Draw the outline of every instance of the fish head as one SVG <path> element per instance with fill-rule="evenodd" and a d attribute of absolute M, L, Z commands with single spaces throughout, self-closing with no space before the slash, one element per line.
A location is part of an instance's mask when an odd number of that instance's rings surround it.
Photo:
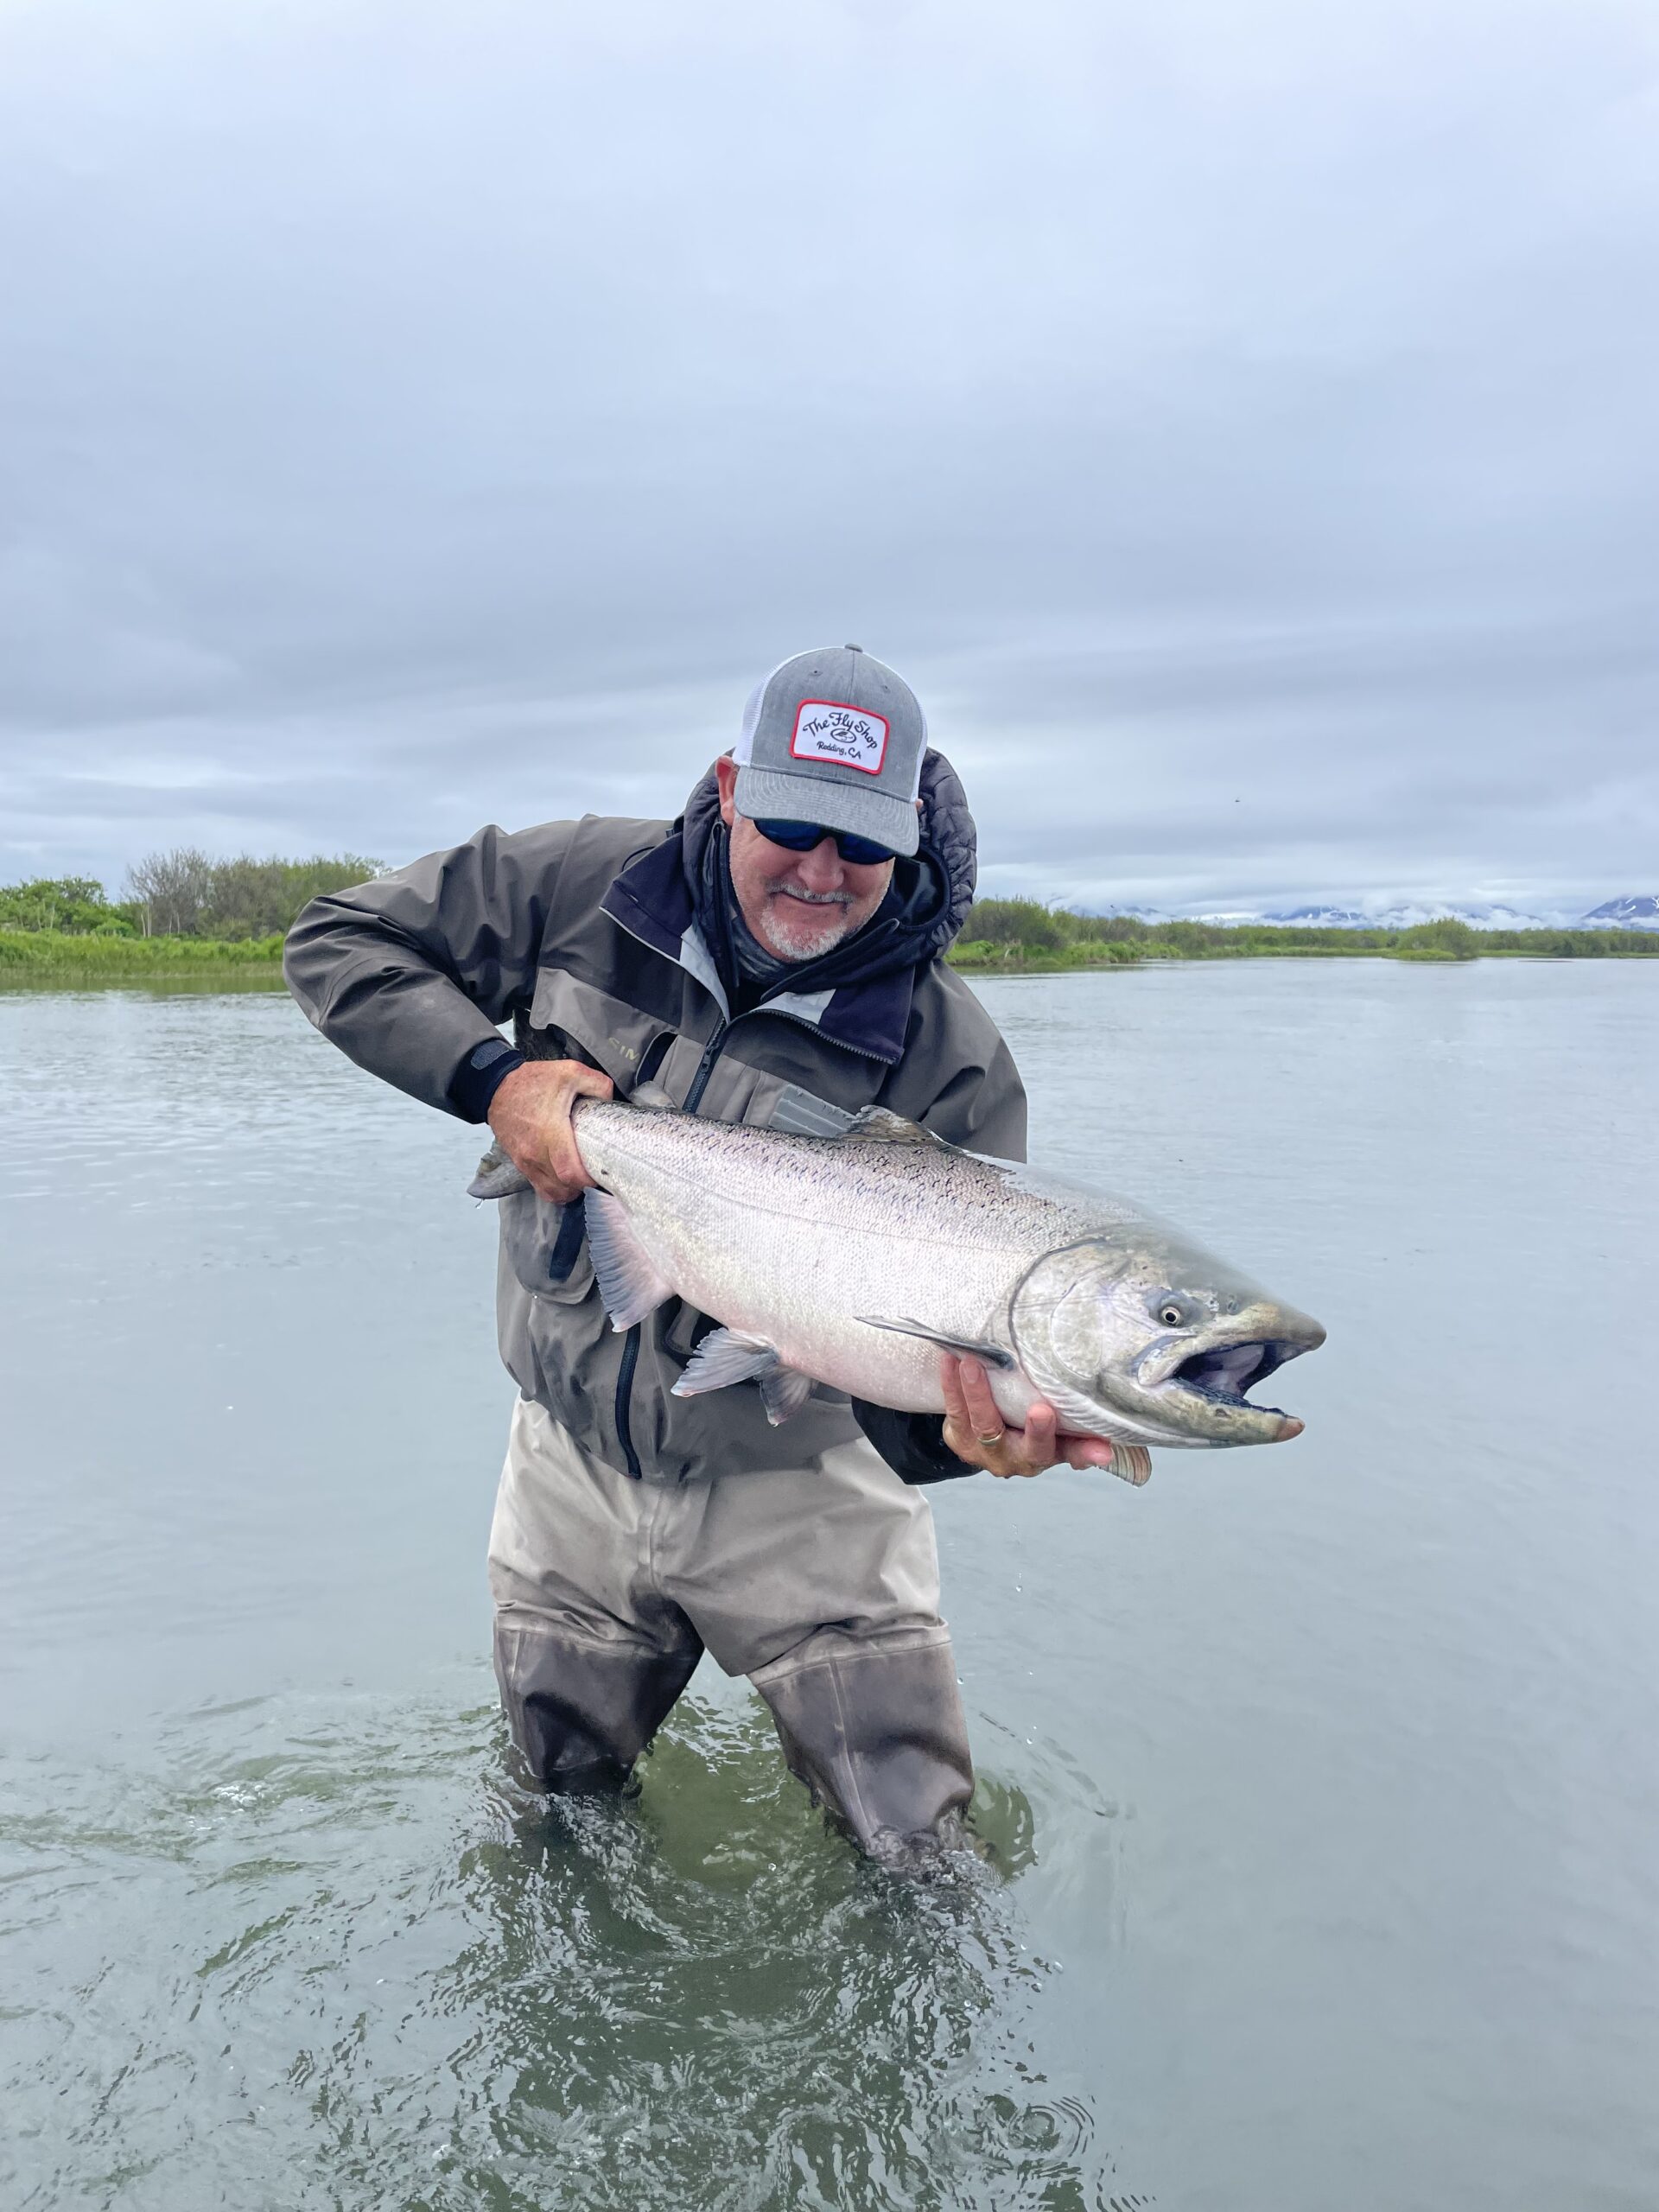
<path fill-rule="evenodd" d="M 1276 1408 L 1252 1403 L 1246 1394 L 1291 1359 L 1323 1344 L 1325 1332 L 1315 1319 L 1273 1299 L 1262 1287 L 1175 1235 L 1143 1224 L 1138 1234 L 1090 1236 L 1046 1253 L 1023 1277 L 1014 1294 L 1010 1318 L 1016 1355 L 1028 1380 L 1060 1414 L 1062 1429 L 1163 1446 L 1224 1446 L 1285 1440 L 1300 1433 L 1302 1421 Z"/>

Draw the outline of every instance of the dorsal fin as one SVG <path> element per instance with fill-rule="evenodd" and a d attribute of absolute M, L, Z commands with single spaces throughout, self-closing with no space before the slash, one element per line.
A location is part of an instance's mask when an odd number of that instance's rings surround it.
<path fill-rule="evenodd" d="M 887 1108 L 870 1104 L 856 1113 L 838 1140 L 932 1147 L 952 1154 L 962 1149 Z"/>
<path fill-rule="evenodd" d="M 644 1110 L 656 1112 L 679 1110 L 672 1096 L 659 1082 L 651 1078 L 635 1087 L 628 1095 L 628 1103 Z"/>

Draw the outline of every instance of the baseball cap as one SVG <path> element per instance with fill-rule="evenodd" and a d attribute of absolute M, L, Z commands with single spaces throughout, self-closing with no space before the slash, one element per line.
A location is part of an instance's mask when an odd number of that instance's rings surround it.
<path fill-rule="evenodd" d="M 912 855 L 919 844 L 916 804 L 927 735 L 923 709 L 903 678 L 855 645 L 801 652 L 781 663 L 750 695 L 734 756 L 738 766 L 734 803 L 747 817 L 804 819 L 875 841 L 899 855 Z"/>

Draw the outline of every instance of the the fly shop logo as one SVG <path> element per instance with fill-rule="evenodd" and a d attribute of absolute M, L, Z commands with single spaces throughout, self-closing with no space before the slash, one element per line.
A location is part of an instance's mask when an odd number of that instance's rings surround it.
<path fill-rule="evenodd" d="M 791 748 L 793 758 L 839 764 L 874 775 L 881 772 L 890 729 L 887 718 L 844 702 L 808 699 L 799 704 Z"/>

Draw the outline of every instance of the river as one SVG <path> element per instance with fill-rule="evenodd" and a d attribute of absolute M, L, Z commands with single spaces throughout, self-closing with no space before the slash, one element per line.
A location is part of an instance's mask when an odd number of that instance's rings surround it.
<path fill-rule="evenodd" d="M 462 1196 L 479 1137 L 359 1075 L 276 995 L 0 992 L 0 2202 L 8 2207 L 532 2212 L 567 2207 L 1221 2212 L 1650 2212 L 1659 2199 L 1659 1522 L 1649 1372 L 1659 1228 L 1659 964 L 1338 961 L 1171 964 L 981 985 L 1029 1081 L 1033 1155 L 1151 1202 L 1326 1322 L 1331 1341 L 1273 1388 L 1308 1432 L 1274 1451 L 1160 1456 L 1146 1491 L 1084 1473 L 934 1492 L 949 1611 L 982 1778 L 976 1816 L 993 1854 L 915 1889 L 858 1864 L 785 1777 L 762 1708 L 704 1665 L 629 1805 L 548 1808 L 518 1788 L 494 1708 L 481 1559 L 511 1392 L 493 1354 L 493 1219 Z"/>

